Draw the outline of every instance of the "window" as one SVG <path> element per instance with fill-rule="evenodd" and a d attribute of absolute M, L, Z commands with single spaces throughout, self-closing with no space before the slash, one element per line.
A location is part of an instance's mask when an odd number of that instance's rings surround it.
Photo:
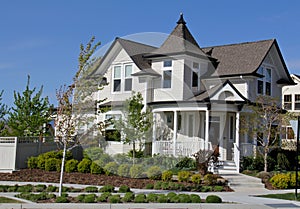
<path fill-rule="evenodd" d="M 257 85 L 257 93 L 259 94 L 263 94 L 263 81 L 261 80 L 256 81 L 258 82 Z"/>
<path fill-rule="evenodd" d="M 197 73 L 193 71 L 192 74 L 192 87 L 198 87 L 198 74 Z"/>
<path fill-rule="evenodd" d="M 295 103 L 294 110 L 300 110 L 300 94 L 295 94 Z"/>
<path fill-rule="evenodd" d="M 271 69 L 267 68 L 265 71 L 265 78 L 266 84 L 265 82 L 266 87 L 265 90 L 265 94 L 270 96 L 271 94 Z"/>
<path fill-rule="evenodd" d="M 284 109 L 289 110 L 293 109 L 292 108 L 292 96 L 290 95 L 284 95 Z"/>
<path fill-rule="evenodd" d="M 195 62 L 193 62 L 193 69 L 199 69 L 199 63 Z"/>
<path fill-rule="evenodd" d="M 163 67 L 172 67 L 172 60 L 165 60 L 163 64 Z"/>
<path fill-rule="evenodd" d="M 118 92 L 121 91 L 121 66 L 116 66 L 114 67 L 113 80 L 113 90 L 114 92 Z"/>
<path fill-rule="evenodd" d="M 132 72 L 132 65 L 125 65 L 125 86 L 124 90 L 127 91 L 131 91 L 132 89 L 132 80 L 131 76 Z"/>
<path fill-rule="evenodd" d="M 271 83 L 267 82 L 266 81 L 266 86 L 265 95 L 269 95 L 270 97 L 271 93 Z"/>
<path fill-rule="evenodd" d="M 266 95 L 271 96 L 272 92 L 272 79 L 271 70 L 270 68 L 266 68 L 260 67 L 257 72 L 259 74 L 263 76 L 263 77 L 258 79 L 257 82 L 257 92 L 258 94 L 262 94 Z"/>
<path fill-rule="evenodd" d="M 163 88 L 171 88 L 171 87 L 172 71 L 170 70 L 167 70 L 163 71 Z"/>

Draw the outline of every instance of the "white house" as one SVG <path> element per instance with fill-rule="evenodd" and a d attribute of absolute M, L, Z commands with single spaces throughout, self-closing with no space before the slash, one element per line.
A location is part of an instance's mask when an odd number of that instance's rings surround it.
<path fill-rule="evenodd" d="M 106 103 L 101 105 L 113 107 L 111 111 L 99 116 L 100 121 L 113 116 L 120 117 L 122 113 L 122 103 L 131 96 L 133 91 L 142 93 L 145 104 L 152 110 L 154 117 L 152 145 L 152 154 L 156 153 L 178 155 L 190 155 L 201 149 L 213 149 L 218 145 L 220 153 L 220 160 L 234 162 L 235 166 L 234 172 L 239 172 L 239 160 L 241 156 L 252 154 L 252 149 L 256 140 L 240 133 L 240 115 L 247 110 L 247 105 L 255 100 L 258 95 L 268 95 L 281 98 L 283 86 L 294 84 L 290 76 L 277 43 L 276 39 L 201 48 L 189 30 L 184 19 L 182 13 L 176 26 L 162 45 L 158 48 L 129 40 L 116 38 L 102 59 L 99 67 L 95 73 L 105 77 L 109 84 L 99 94 L 99 98 L 107 97 Z M 122 142 L 114 142 L 122 146 Z"/>

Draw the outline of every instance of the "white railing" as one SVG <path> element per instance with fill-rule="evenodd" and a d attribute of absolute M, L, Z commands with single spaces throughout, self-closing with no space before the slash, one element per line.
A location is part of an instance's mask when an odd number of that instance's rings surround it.
<path fill-rule="evenodd" d="M 174 147 L 175 149 L 175 155 L 178 156 L 190 156 L 200 150 L 208 149 L 212 150 L 212 147 L 210 143 L 206 144 L 204 141 L 200 140 L 188 140 L 188 139 L 184 141 L 180 141 L 176 142 L 175 147 L 173 141 L 157 141 L 153 142 L 153 154 L 172 155 L 174 155 Z"/>
<path fill-rule="evenodd" d="M 17 137 L 0 137 L 0 143 L 5 143 L 12 144 L 17 142 Z"/>

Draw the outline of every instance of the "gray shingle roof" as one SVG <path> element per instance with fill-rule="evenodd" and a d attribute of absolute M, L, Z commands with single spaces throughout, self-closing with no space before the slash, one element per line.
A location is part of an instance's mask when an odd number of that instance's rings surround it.
<path fill-rule="evenodd" d="M 244 43 L 227 45 L 202 48 L 205 52 L 218 60 L 218 65 L 215 71 L 211 76 L 223 76 L 234 75 L 251 74 L 255 72 L 261 64 L 271 47 L 275 40 L 271 39 L 272 40 L 267 40 L 252 42 L 248 42 Z"/>

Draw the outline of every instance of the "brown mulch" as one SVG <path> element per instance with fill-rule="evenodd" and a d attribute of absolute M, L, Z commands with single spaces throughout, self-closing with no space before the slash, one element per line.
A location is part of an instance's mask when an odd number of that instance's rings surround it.
<path fill-rule="evenodd" d="M 156 180 L 146 179 L 139 179 L 129 178 L 117 176 L 111 176 L 95 174 L 83 173 L 64 173 L 64 178 L 63 182 L 71 184 L 94 185 L 102 186 L 107 185 L 111 185 L 115 187 L 119 187 L 122 185 L 126 185 L 131 188 L 141 189 L 145 188 L 147 184 L 155 184 Z M 24 169 L 11 173 L 0 173 L 0 181 L 7 181 L 30 182 L 38 182 L 55 183 L 59 183 L 60 176 L 60 172 L 53 172 L 36 169 Z M 234 190 L 227 186 L 224 186 L 225 191 L 229 192 Z M 194 185 L 191 183 L 183 183 L 186 185 Z"/>

